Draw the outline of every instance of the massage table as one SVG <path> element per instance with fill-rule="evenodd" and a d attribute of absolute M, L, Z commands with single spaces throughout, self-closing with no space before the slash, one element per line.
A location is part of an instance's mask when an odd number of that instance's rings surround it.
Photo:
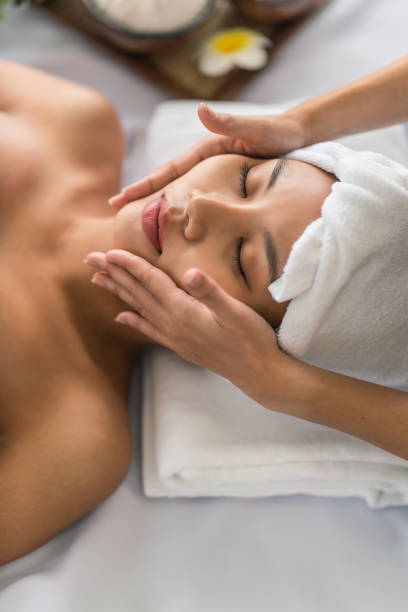
<path fill-rule="evenodd" d="M 143 495 L 141 456 L 141 411 L 143 354 L 135 363 L 129 400 L 134 455 L 127 476 L 118 489 L 99 506 L 42 547 L 0 569 L 0 612 L 112 612 L 265 612 L 273 610 L 281 612 L 406 612 L 408 604 L 408 507 L 369 508 L 364 500 L 353 497 L 341 499 L 300 495 L 259 498 L 204 497 L 198 498 L 148 498 Z M 306 22 L 276 54 L 270 65 L 251 80 L 238 98 L 243 102 L 272 103 L 314 96 L 369 73 L 406 53 L 408 6 L 405 0 L 335 0 Z M 110 99 L 120 114 L 127 137 L 127 157 L 124 166 L 123 185 L 142 176 L 146 173 L 145 149 L 147 124 L 155 106 L 171 96 L 115 61 L 112 57 L 71 29 L 53 20 L 44 11 L 23 6 L 0 23 L 0 57 L 21 62 L 96 89 Z"/>

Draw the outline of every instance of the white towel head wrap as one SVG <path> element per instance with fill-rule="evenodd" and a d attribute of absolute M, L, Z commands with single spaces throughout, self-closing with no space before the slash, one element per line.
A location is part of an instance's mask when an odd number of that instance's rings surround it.
<path fill-rule="evenodd" d="M 309 163 L 335 175 L 338 179 L 322 205 L 321 216 L 310 224 L 293 245 L 281 277 L 268 286 L 270 293 L 277 302 L 291 300 L 278 331 L 278 343 L 288 354 L 312 364 L 341 373 L 401 389 L 408 390 L 408 171 L 404 166 L 380 154 L 363 151 L 357 152 L 338 143 L 326 142 L 289 153 L 287 158 Z"/>

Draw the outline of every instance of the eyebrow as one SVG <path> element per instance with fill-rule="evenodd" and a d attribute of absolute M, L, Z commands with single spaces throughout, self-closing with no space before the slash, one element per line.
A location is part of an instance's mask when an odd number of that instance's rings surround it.
<path fill-rule="evenodd" d="M 277 273 L 277 254 L 273 239 L 271 233 L 266 229 L 263 230 L 264 241 L 265 255 L 268 266 L 269 273 L 269 277 L 268 286 L 276 279 Z"/>
<path fill-rule="evenodd" d="M 263 229 L 265 255 L 269 272 L 268 286 L 276 279 L 277 273 L 277 253 L 272 235 L 267 229 Z M 265 193 L 274 185 L 282 170 L 286 167 L 287 163 L 286 158 L 280 157 L 274 166 L 272 171 L 266 188 Z"/>
<path fill-rule="evenodd" d="M 278 160 L 275 164 L 272 170 L 267 186 L 265 190 L 265 193 L 274 185 L 278 177 L 281 172 L 285 167 L 287 165 L 287 161 L 286 159 L 281 157 Z"/>

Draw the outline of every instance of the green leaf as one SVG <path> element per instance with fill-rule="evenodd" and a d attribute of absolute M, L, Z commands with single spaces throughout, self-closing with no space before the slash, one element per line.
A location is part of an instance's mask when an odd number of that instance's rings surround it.
<path fill-rule="evenodd" d="M 0 20 L 3 16 L 3 10 L 6 5 L 11 4 L 11 1 L 13 0 L 0 0 Z"/>

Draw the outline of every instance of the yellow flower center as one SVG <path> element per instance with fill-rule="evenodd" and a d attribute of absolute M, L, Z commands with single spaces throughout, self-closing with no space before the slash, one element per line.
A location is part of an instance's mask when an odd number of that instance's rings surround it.
<path fill-rule="evenodd" d="M 248 43 L 250 39 L 250 35 L 246 32 L 242 30 L 236 29 L 224 34 L 220 34 L 214 41 L 214 46 L 216 50 L 220 53 L 226 54 L 233 53 L 244 48 Z"/>

